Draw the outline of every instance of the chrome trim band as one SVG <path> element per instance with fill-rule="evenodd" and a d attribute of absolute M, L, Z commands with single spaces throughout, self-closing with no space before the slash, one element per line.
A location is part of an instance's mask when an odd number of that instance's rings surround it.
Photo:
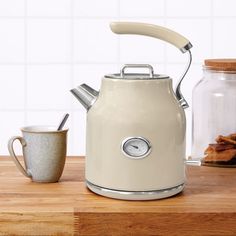
<path fill-rule="evenodd" d="M 107 197 L 124 200 L 152 200 L 166 198 L 177 194 L 181 192 L 184 188 L 184 183 L 174 187 L 165 189 L 148 191 L 127 191 L 117 190 L 101 187 L 94 184 L 86 180 L 86 184 L 89 189 L 97 194 Z"/>

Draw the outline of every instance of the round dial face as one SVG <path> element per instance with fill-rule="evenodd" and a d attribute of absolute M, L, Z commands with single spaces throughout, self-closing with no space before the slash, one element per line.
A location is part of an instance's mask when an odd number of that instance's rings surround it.
<path fill-rule="evenodd" d="M 151 147 L 149 141 L 141 137 L 134 137 L 130 138 L 129 138 L 123 141 L 123 145 L 122 146 L 123 152 L 126 156 L 137 159 L 142 158 L 146 156 L 150 153 Z"/>

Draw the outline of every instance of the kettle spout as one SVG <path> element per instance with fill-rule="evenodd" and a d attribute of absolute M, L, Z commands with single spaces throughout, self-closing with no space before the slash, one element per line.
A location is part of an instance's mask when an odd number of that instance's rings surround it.
<path fill-rule="evenodd" d="M 79 100 L 79 101 L 85 108 L 87 111 L 91 108 L 93 104 L 96 100 L 99 94 L 99 92 L 97 91 L 85 84 L 83 84 L 69 91 Z"/>

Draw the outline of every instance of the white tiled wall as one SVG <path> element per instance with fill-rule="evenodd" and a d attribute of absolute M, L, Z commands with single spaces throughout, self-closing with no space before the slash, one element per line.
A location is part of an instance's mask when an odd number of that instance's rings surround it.
<path fill-rule="evenodd" d="M 109 22 L 114 20 L 138 21 L 162 25 L 171 28 L 189 38 L 193 45 L 193 65 L 183 85 L 183 93 L 191 105 L 191 91 L 194 85 L 201 77 L 202 72 L 201 67 L 204 58 L 217 57 L 236 57 L 236 29 L 236 1 L 231 0 L 108 0 L 0 0 L 0 131 L 0 155 L 7 154 L 7 141 L 10 136 L 20 134 L 19 128 L 25 125 L 40 124 L 57 124 L 65 112 L 70 112 L 69 124 L 69 155 L 80 155 L 85 153 L 85 111 L 69 92 L 70 88 L 85 82 L 99 90 L 101 77 L 105 74 L 118 72 L 120 66 L 124 63 L 149 63 L 153 65 L 157 73 L 165 73 L 173 77 L 175 83 L 183 71 L 187 58 L 172 46 L 155 39 L 135 36 L 123 36 L 119 37 L 111 32 L 109 28 Z M 191 132 L 191 108 L 186 111 L 188 122 L 188 143 L 187 153 L 190 154 Z M 16 144 L 19 154 L 21 148 Z"/>

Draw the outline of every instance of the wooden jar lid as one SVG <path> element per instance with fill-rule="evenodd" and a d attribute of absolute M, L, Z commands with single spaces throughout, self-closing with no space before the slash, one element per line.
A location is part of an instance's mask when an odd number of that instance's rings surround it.
<path fill-rule="evenodd" d="M 205 62 L 205 65 L 207 69 L 221 71 L 235 71 L 236 73 L 236 59 L 207 59 L 203 62 Z"/>

